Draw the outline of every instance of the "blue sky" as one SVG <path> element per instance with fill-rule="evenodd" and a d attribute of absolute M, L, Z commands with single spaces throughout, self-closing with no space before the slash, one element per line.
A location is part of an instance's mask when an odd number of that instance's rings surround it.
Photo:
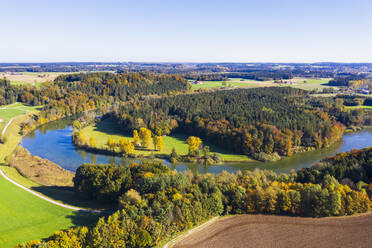
<path fill-rule="evenodd" d="M 34 0 L 0 0 L 0 62 L 103 61 L 220 62 L 316 62 L 321 61 L 356 62 L 372 62 L 372 0 L 249 0 L 243 1 L 233 0 L 227 1 L 213 0 L 133 0 L 129 1 L 109 0 L 73 0 L 50 1 Z"/>

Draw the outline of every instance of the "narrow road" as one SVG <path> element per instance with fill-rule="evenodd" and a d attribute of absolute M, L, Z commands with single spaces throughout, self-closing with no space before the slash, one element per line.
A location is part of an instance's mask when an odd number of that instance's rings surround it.
<path fill-rule="evenodd" d="M 7 129 L 11 123 L 13 121 L 15 117 L 12 117 L 6 125 L 2 131 L 1 136 L 1 140 L 3 140 L 3 138 Z"/>
<path fill-rule="evenodd" d="M 71 206 L 64 204 L 58 202 L 48 198 L 26 187 L 22 185 L 7 177 L 1 169 L 0 168 L 0 173 L 3 178 L 8 181 L 15 185 L 32 194 L 38 197 L 55 205 L 68 209 L 76 211 L 80 211 L 92 213 L 109 213 L 105 211 L 95 210 L 90 210 L 82 208 Z"/>

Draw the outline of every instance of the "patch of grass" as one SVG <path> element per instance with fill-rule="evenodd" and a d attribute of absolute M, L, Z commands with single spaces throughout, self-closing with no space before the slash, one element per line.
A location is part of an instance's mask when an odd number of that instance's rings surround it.
<path fill-rule="evenodd" d="M 367 111 L 372 111 L 372 106 L 366 106 L 362 105 L 360 106 L 346 106 L 346 109 L 351 109 L 349 110 L 356 109 L 363 109 Z"/>
<path fill-rule="evenodd" d="M 302 78 L 295 78 L 290 80 L 288 80 L 294 83 L 291 85 L 286 85 L 284 86 L 289 86 L 294 88 L 298 88 L 311 91 L 316 89 L 321 90 L 324 88 L 328 88 L 331 87 L 338 88 L 333 86 L 328 85 L 328 82 L 332 79 L 330 78 L 320 78 L 316 79 Z"/>
<path fill-rule="evenodd" d="M 117 141 L 122 138 L 126 138 L 132 140 L 131 136 L 120 131 L 120 129 L 114 121 L 110 119 L 107 119 L 102 121 L 96 125 L 89 126 L 82 129 L 82 130 L 86 135 L 88 139 L 93 136 L 95 138 L 98 148 L 106 147 L 106 145 L 108 138 L 112 138 Z M 162 151 L 135 150 L 135 155 L 142 155 L 147 156 L 152 154 L 157 155 L 169 155 L 174 147 L 178 154 L 182 155 L 186 155 L 188 152 L 188 145 L 186 142 L 188 136 L 181 134 L 175 134 L 171 136 L 163 136 L 164 144 L 164 150 Z M 204 144 L 209 146 L 212 153 L 216 153 L 220 155 L 224 161 L 230 161 L 235 162 L 246 161 L 250 160 L 248 156 L 235 154 L 227 150 L 220 148 L 208 143 L 204 142 Z M 153 149 L 152 145 L 149 149 Z"/>
<path fill-rule="evenodd" d="M 229 80 L 227 81 L 203 81 L 203 84 L 191 84 L 192 89 L 194 90 L 203 89 L 222 88 L 227 87 L 248 88 L 266 87 L 270 86 L 274 86 L 273 81 L 259 81 L 251 80 L 236 78 L 229 78 Z M 192 82 L 193 80 L 189 81 Z"/>
<path fill-rule="evenodd" d="M 12 73 L 4 72 L 0 73 L 0 77 L 5 77 L 9 80 L 11 84 L 16 85 L 33 85 L 37 87 L 41 86 L 43 83 L 48 82 L 54 81 L 54 79 L 60 75 L 65 74 L 72 74 L 76 73 L 85 72 L 87 71 L 81 71 L 79 72 L 22 72 Z M 114 72 L 112 71 L 94 71 L 97 72 Z"/>
<path fill-rule="evenodd" d="M 68 210 L 54 205 L 39 198 L 29 193 L 5 180 L 4 178 L 0 177 L 0 186 L 1 192 L 0 197 L 1 201 L 0 208 L 0 218 L 1 222 L 0 229 L 0 247 L 12 247 L 17 244 L 31 240 L 45 238 L 51 235 L 55 231 L 79 225 L 87 225 L 95 223 L 99 215 Z"/>
<path fill-rule="evenodd" d="M 20 129 L 20 124 L 25 121 L 30 117 L 26 115 L 20 115 L 15 118 L 12 122 L 7 129 L 5 133 L 5 137 L 7 137 L 7 140 L 5 144 L 0 144 L 0 162 L 4 162 L 6 157 L 10 155 L 14 150 L 20 141 L 22 137 L 19 133 Z"/>
<path fill-rule="evenodd" d="M 0 123 L 0 134 L 4 127 L 8 122 L 10 119 L 16 116 L 22 115 L 29 112 L 40 110 L 43 107 L 41 106 L 31 106 L 20 103 L 16 103 L 8 105 L 0 106 L 0 117 L 3 118 L 3 122 Z"/>

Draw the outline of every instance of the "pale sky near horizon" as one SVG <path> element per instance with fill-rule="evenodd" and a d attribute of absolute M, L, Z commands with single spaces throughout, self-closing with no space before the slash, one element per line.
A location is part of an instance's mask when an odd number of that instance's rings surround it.
<path fill-rule="evenodd" d="M 120 0 L 68 0 L 58 1 L 36 0 L 0 0 L 0 62 L 43 62 L 88 61 L 189 62 L 323 62 L 327 61 L 340 62 L 372 62 L 372 0 L 229 0 L 140 0 L 134 1 Z"/>

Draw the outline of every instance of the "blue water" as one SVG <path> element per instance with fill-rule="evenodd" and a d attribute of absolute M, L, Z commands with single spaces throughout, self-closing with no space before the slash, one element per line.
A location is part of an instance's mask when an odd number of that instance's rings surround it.
<path fill-rule="evenodd" d="M 72 143 L 72 128 L 69 121 L 58 121 L 58 122 L 47 124 L 37 130 L 31 135 L 24 137 L 21 144 L 32 154 L 49 160 L 68 170 L 73 171 L 83 163 L 127 163 L 128 160 L 118 157 L 90 153 L 79 149 L 76 149 Z M 181 164 L 173 165 L 165 160 L 164 163 L 171 168 L 178 171 L 191 170 L 195 172 L 206 173 L 219 173 L 225 170 L 231 172 L 235 172 L 239 170 L 253 170 L 256 168 L 273 170 L 277 172 L 289 172 L 293 169 L 298 169 L 308 167 L 326 157 L 331 156 L 337 153 L 348 151 L 352 149 L 359 149 L 372 146 L 372 130 L 366 130 L 356 133 L 348 133 L 344 135 L 342 142 L 326 149 L 297 154 L 291 157 L 282 159 L 278 161 L 265 163 L 256 161 L 236 164 L 226 164 L 209 166 L 190 164 Z"/>

